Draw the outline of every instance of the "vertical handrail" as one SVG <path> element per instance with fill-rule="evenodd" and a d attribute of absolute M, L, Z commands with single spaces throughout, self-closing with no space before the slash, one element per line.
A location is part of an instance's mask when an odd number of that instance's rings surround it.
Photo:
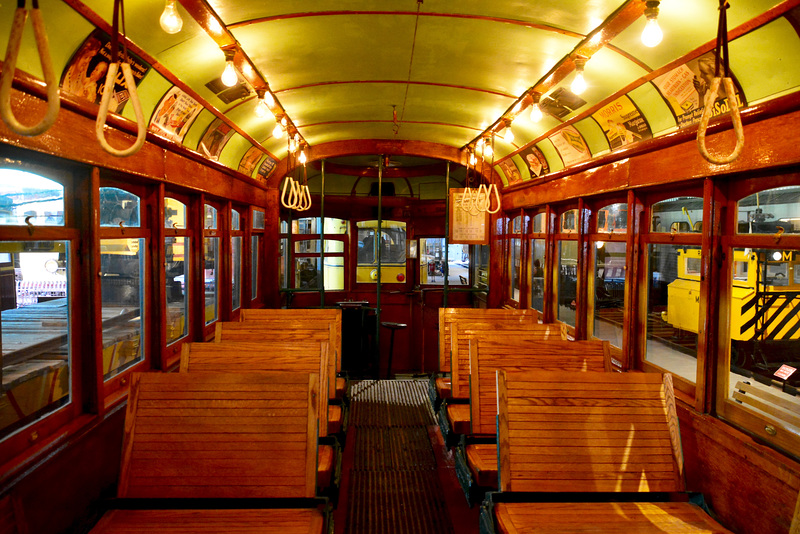
<path fill-rule="evenodd" d="M 114 7 L 111 49 L 112 58 L 105 80 L 100 106 L 96 120 L 95 129 L 96 136 L 102 148 L 107 152 L 118 157 L 126 157 L 134 154 L 140 150 L 145 142 L 147 126 L 143 114 L 134 77 L 130 65 L 127 60 L 127 50 L 125 46 L 124 23 L 124 11 L 123 0 L 115 0 Z M 126 149 L 117 149 L 111 146 L 106 140 L 104 131 L 106 124 L 108 110 L 117 74 L 120 67 L 121 67 L 126 86 L 134 109 L 137 127 L 137 136 L 135 142 Z M 120 60 L 117 46 L 120 35 L 119 28 L 119 19 L 122 19 L 122 36 L 123 58 Z"/>
<path fill-rule="evenodd" d="M 18 0 L 18 6 L 15 12 L 3 66 L 0 76 L 0 116 L 10 130 L 17 134 L 25 136 L 34 136 L 43 133 L 55 123 L 60 107 L 60 89 L 58 80 L 55 75 L 49 49 L 48 41 L 43 19 L 38 4 L 38 0 L 33 0 L 30 12 L 37 49 L 46 85 L 47 105 L 47 110 L 41 121 L 37 124 L 28 126 L 24 125 L 17 120 L 11 108 L 11 90 L 24 27 L 29 12 L 25 7 L 25 0 Z"/>

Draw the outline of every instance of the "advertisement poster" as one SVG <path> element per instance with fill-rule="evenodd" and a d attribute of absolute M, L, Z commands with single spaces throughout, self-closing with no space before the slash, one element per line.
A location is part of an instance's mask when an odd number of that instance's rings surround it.
<path fill-rule="evenodd" d="M 224 147 L 235 132 L 230 125 L 217 118 L 209 125 L 205 133 L 198 144 L 198 151 L 206 157 L 215 161 L 218 160 L 221 153 Z"/>
<path fill-rule="evenodd" d="M 588 159 L 591 155 L 587 145 L 581 134 L 572 126 L 566 126 L 553 135 L 548 138 L 553 144 L 561 157 L 565 167 L 575 164 Z"/>
<path fill-rule="evenodd" d="M 542 152 L 535 146 L 531 146 L 519 152 L 519 156 L 525 161 L 532 178 L 542 177 L 550 172 L 549 165 Z"/>
<path fill-rule="evenodd" d="M 255 167 L 259 160 L 264 154 L 260 147 L 251 146 L 242 158 L 239 164 L 238 171 L 246 175 L 251 176 Z"/>
<path fill-rule="evenodd" d="M 499 166 L 506 177 L 508 185 L 520 182 L 521 180 L 521 176 L 519 170 L 513 160 L 510 158 L 499 163 Z"/>
<path fill-rule="evenodd" d="M 699 122 L 702 115 L 704 101 L 715 72 L 715 53 L 711 51 L 656 78 L 653 81 L 676 115 L 678 128 L 682 128 L 690 125 Z M 723 85 L 721 86 L 714 104 L 714 111 L 713 116 L 729 112 L 728 97 Z M 736 93 L 737 102 L 740 108 L 746 107 L 746 100 L 740 86 L 732 74 Z"/>
<path fill-rule="evenodd" d="M 258 170 L 257 174 L 257 178 L 263 181 L 267 179 L 272 173 L 276 167 L 276 162 L 272 157 L 267 156 L 261 164 Z"/>
<path fill-rule="evenodd" d="M 449 228 L 450 233 L 449 236 L 450 243 L 459 244 L 488 244 L 489 212 L 466 211 L 460 207 L 460 205 L 465 189 L 450 188 L 449 192 L 451 209 L 449 211 L 450 215 Z"/>
<path fill-rule="evenodd" d="M 105 82 L 105 78 L 111 61 L 111 46 L 110 37 L 102 31 L 95 29 L 81 45 L 70 60 L 62 74 L 61 85 L 63 90 L 99 105 L 101 100 Z M 119 114 L 130 97 L 121 69 L 119 69 L 114 86 L 114 92 L 109 107 L 109 111 Z M 137 87 L 151 66 L 129 51 L 128 56 L 133 76 Z"/>
<path fill-rule="evenodd" d="M 151 118 L 149 130 L 178 143 L 182 142 L 191 124 L 203 108 L 196 100 L 174 85 L 164 96 L 157 106 Z"/>
<path fill-rule="evenodd" d="M 639 141 L 652 138 L 652 133 L 648 123 L 634 104 L 627 96 L 622 96 L 596 112 L 593 117 L 603 129 L 612 150 Z"/>

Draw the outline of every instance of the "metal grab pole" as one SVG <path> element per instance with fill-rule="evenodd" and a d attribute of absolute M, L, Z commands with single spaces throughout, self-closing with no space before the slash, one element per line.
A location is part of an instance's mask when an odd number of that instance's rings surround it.
<path fill-rule="evenodd" d="M 449 212 L 451 208 L 449 204 L 450 174 L 450 163 L 449 160 L 446 164 L 446 191 L 445 230 L 445 244 L 443 272 L 444 279 L 443 300 L 443 307 L 447 308 L 448 304 L 449 282 Z"/>
<path fill-rule="evenodd" d="M 383 155 L 381 155 L 379 160 L 378 171 L 378 222 L 375 237 L 375 242 L 377 253 L 376 306 L 376 376 L 380 377 L 380 342 L 381 320 L 381 289 L 382 235 L 382 184 L 383 162 Z"/>

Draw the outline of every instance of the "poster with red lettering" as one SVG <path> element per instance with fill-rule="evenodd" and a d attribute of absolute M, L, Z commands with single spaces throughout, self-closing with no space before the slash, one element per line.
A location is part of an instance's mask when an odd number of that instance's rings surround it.
<path fill-rule="evenodd" d="M 614 149 L 653 137 L 650 127 L 638 108 L 628 96 L 622 96 L 594 113 L 593 117 L 603 130 L 609 142 L 610 148 Z"/>

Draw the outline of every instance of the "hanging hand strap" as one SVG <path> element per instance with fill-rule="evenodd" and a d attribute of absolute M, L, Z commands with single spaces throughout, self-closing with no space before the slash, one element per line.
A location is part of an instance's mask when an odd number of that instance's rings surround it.
<path fill-rule="evenodd" d="M 25 7 L 25 0 L 18 0 L 2 70 L 0 74 L 0 116 L 10 130 L 17 134 L 27 136 L 33 136 L 41 134 L 53 125 L 57 117 L 60 107 L 60 89 L 58 80 L 54 73 L 44 22 L 38 4 L 38 0 L 33 0 L 31 12 L 32 23 L 40 62 L 46 84 L 47 106 L 46 114 L 39 123 L 31 126 L 26 126 L 17 121 L 11 108 L 11 89 L 23 31 L 28 12 Z"/>
<path fill-rule="evenodd" d="M 144 144 L 146 136 L 146 124 L 139 99 L 135 81 L 128 59 L 124 36 L 125 32 L 124 25 L 124 8 L 122 0 L 115 0 L 114 5 L 113 26 L 111 46 L 112 61 L 107 72 L 100 105 L 96 122 L 96 136 L 100 144 L 105 151 L 115 156 L 122 157 L 129 156 L 139 151 Z M 109 105 L 119 67 L 121 67 L 123 75 L 135 113 L 137 128 L 137 138 L 133 145 L 126 149 L 117 149 L 109 145 L 105 138 L 104 128 L 106 123 Z M 119 60 L 119 23 L 121 18 L 122 24 L 122 37 L 123 59 Z"/>
<path fill-rule="evenodd" d="M 727 10 L 730 6 L 726 0 L 720 0 L 719 12 L 720 10 L 716 47 L 715 76 L 705 96 L 704 106 L 697 137 L 698 148 L 702 156 L 712 164 L 725 164 L 730 163 L 739 157 L 744 147 L 744 135 L 735 87 L 730 76 L 727 29 Z M 724 85 L 736 138 L 736 145 L 732 153 L 727 156 L 716 157 L 708 153 L 705 141 L 708 124 L 711 118 L 721 81 Z"/>

